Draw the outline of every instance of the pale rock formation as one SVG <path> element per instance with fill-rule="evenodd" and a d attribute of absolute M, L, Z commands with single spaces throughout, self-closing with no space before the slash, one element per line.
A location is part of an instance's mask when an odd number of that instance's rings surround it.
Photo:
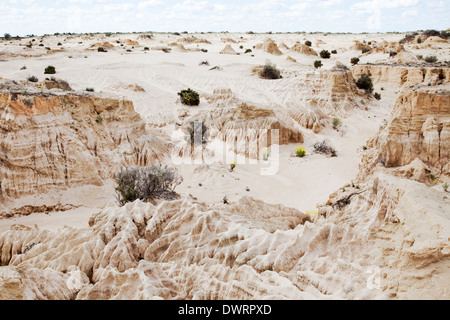
<path fill-rule="evenodd" d="M 304 44 L 298 43 L 295 44 L 295 45 L 290 48 L 290 50 L 303 54 L 307 55 L 311 55 L 318 56 L 317 52 L 310 47 Z"/>
<path fill-rule="evenodd" d="M 349 48 L 349 50 L 353 50 L 358 51 L 367 50 L 371 51 L 373 48 L 370 46 L 366 44 L 362 43 L 359 41 L 355 40 L 354 43 L 354 45 Z"/>
<path fill-rule="evenodd" d="M 254 47 L 257 49 L 261 49 L 268 53 L 276 55 L 282 55 L 283 53 L 279 50 L 278 45 L 271 39 L 269 38 L 264 41 L 264 42 L 259 44 Z"/>
<path fill-rule="evenodd" d="M 64 189 L 87 184 L 102 185 L 104 180 L 112 177 L 121 165 L 146 165 L 162 156 L 168 148 L 156 137 L 148 133 L 140 116 L 135 112 L 131 101 L 103 98 L 64 92 L 56 94 L 5 82 L 0 86 L 0 149 L 0 198 L 16 198 L 26 195 Z"/>
<path fill-rule="evenodd" d="M 450 175 L 449 167 L 450 155 L 450 95 L 448 90 L 442 91 L 436 88 L 430 89 L 426 88 L 403 93 L 398 99 L 392 113 L 392 118 L 384 129 L 368 143 L 369 151 L 363 156 L 360 175 L 361 179 L 379 163 L 383 163 L 384 167 L 391 168 L 409 166 L 401 171 L 396 170 L 396 174 L 403 172 L 408 179 L 415 175 L 415 180 L 425 182 L 428 171 L 438 175 Z"/>
<path fill-rule="evenodd" d="M 220 51 L 220 54 L 229 54 L 234 55 L 238 53 L 231 47 L 231 45 L 227 44 L 229 45 L 226 45 L 224 49 Z"/>
<path fill-rule="evenodd" d="M 352 69 L 354 78 L 359 78 L 364 73 L 369 75 L 375 85 L 380 85 L 396 87 L 408 87 L 423 84 L 429 84 L 434 85 L 441 81 L 447 84 L 450 80 L 450 68 L 428 67 L 388 66 L 390 65 L 355 65 Z"/>

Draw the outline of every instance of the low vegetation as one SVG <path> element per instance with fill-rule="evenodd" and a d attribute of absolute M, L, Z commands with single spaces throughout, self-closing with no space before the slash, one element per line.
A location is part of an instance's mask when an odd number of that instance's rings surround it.
<path fill-rule="evenodd" d="M 183 180 L 176 170 L 167 166 L 153 164 L 153 165 L 145 167 L 131 167 L 121 168 L 120 172 L 116 174 L 115 179 L 117 185 L 116 188 L 117 198 L 120 204 L 122 205 L 136 200 L 147 201 L 154 199 L 169 199 L 173 198 L 175 194 L 174 190 Z"/>
<path fill-rule="evenodd" d="M 189 88 L 188 89 L 178 92 L 178 94 L 180 97 L 183 104 L 191 106 L 198 106 L 200 103 L 200 99 L 199 94 L 195 91 Z"/>
<path fill-rule="evenodd" d="M 45 69 L 44 74 L 55 74 L 56 72 L 56 70 L 54 66 L 49 66 Z"/>
<path fill-rule="evenodd" d="M 355 65 L 359 63 L 360 61 L 361 60 L 357 57 L 355 57 L 351 58 L 351 61 L 350 61 L 352 65 Z"/>
<path fill-rule="evenodd" d="M 320 57 L 324 59 L 329 59 L 331 57 L 331 53 L 327 50 L 322 50 L 320 53 Z"/>
<path fill-rule="evenodd" d="M 438 60 L 436 56 L 427 56 L 424 60 L 426 61 L 424 62 L 431 63 L 436 63 Z"/>
<path fill-rule="evenodd" d="M 323 65 L 321 61 L 322 60 L 316 60 L 314 63 L 314 67 L 317 69 L 322 67 Z"/>
<path fill-rule="evenodd" d="M 324 154 L 331 157 L 337 157 L 337 153 L 335 149 L 331 146 L 327 140 L 322 140 L 324 141 L 319 141 L 314 144 L 313 147 L 314 149 L 314 153 L 320 154 Z"/>
<path fill-rule="evenodd" d="M 265 79 L 269 79 L 273 80 L 282 78 L 280 70 L 277 69 L 275 64 L 270 63 L 272 62 L 267 62 L 265 66 L 261 69 L 260 74 L 261 77 Z"/>
<path fill-rule="evenodd" d="M 368 75 L 364 73 L 360 77 L 356 82 L 357 87 L 361 89 L 364 89 L 366 92 L 371 93 L 373 90 L 373 84 L 371 79 Z"/>

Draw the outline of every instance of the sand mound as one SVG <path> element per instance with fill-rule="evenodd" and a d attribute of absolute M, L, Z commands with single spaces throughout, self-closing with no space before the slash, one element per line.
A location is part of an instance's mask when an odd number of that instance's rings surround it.
<path fill-rule="evenodd" d="M 228 54 L 235 55 L 238 53 L 230 46 L 232 45 L 226 45 L 224 49 L 220 51 L 220 54 Z"/>
<path fill-rule="evenodd" d="M 297 52 L 301 53 L 301 54 L 318 56 L 317 52 L 312 49 L 312 48 L 304 44 L 298 43 L 295 44 L 295 45 L 291 47 L 291 50 Z"/>
<path fill-rule="evenodd" d="M 279 49 L 277 45 L 272 39 L 268 38 L 261 44 L 261 43 L 255 46 L 256 49 L 261 49 L 268 53 L 276 55 L 281 55 L 283 54 Z"/>

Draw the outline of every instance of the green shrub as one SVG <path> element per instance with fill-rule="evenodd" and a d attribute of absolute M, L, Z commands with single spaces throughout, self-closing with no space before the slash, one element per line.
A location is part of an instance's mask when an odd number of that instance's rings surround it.
<path fill-rule="evenodd" d="M 390 51 L 389 56 L 390 57 L 395 57 L 397 54 L 398 53 L 394 51 Z"/>
<path fill-rule="evenodd" d="M 31 76 L 26 79 L 31 82 L 36 83 L 39 81 L 37 77 L 35 76 Z"/>
<path fill-rule="evenodd" d="M 332 120 L 333 128 L 336 129 L 342 125 L 342 123 L 340 119 L 338 118 L 333 118 Z"/>
<path fill-rule="evenodd" d="M 98 52 L 107 52 L 107 50 L 102 47 L 98 47 Z"/>
<path fill-rule="evenodd" d="M 9 33 L 5 33 L 4 36 L 4 40 L 7 40 L 8 41 L 12 39 L 11 35 Z"/>
<path fill-rule="evenodd" d="M 96 119 L 95 121 L 98 123 L 101 123 L 99 124 L 103 123 L 103 116 L 102 118 L 101 114 L 99 114 Z"/>
<path fill-rule="evenodd" d="M 265 66 L 263 68 L 260 73 L 260 76 L 265 79 L 279 79 L 281 78 L 281 74 L 280 70 L 277 69 L 275 65 L 269 62 L 267 62 Z"/>
<path fill-rule="evenodd" d="M 306 154 L 306 149 L 303 147 L 298 147 L 295 149 L 295 153 L 297 157 L 304 157 Z"/>
<path fill-rule="evenodd" d="M 375 93 L 374 96 L 375 99 L 380 100 L 381 100 L 381 95 L 379 93 Z"/>
<path fill-rule="evenodd" d="M 146 201 L 153 199 L 166 198 L 174 197 L 174 190 L 183 180 L 182 178 L 175 169 L 160 165 L 153 165 L 145 167 L 133 167 L 121 168 L 120 172 L 115 175 L 117 199 L 121 205 L 137 200 Z"/>
<path fill-rule="evenodd" d="M 144 47 L 144 51 L 149 51 L 150 50 L 149 47 Z"/>
<path fill-rule="evenodd" d="M 253 51 L 250 49 L 246 49 L 245 54 L 250 53 Z"/>
<path fill-rule="evenodd" d="M 358 80 L 357 79 L 356 84 L 358 88 L 366 90 L 366 92 L 372 92 L 373 90 L 373 84 L 371 79 L 370 78 L 367 74 L 362 74 Z"/>
<path fill-rule="evenodd" d="M 436 63 L 438 60 L 436 56 L 427 56 L 424 60 L 428 63 Z"/>
<path fill-rule="evenodd" d="M 371 49 L 365 48 L 362 49 L 362 54 L 364 54 L 371 51 Z"/>
<path fill-rule="evenodd" d="M 352 65 L 355 65 L 359 63 L 360 59 L 358 57 L 354 57 L 350 59 L 352 60 L 350 61 Z"/>
<path fill-rule="evenodd" d="M 322 67 L 323 66 L 321 60 L 316 60 L 314 63 L 314 67 L 317 69 Z"/>
<path fill-rule="evenodd" d="M 55 74 L 56 72 L 56 70 L 54 66 L 49 66 L 45 69 L 44 74 Z"/>
<path fill-rule="evenodd" d="M 311 41 L 307 41 L 306 40 L 305 45 L 311 47 L 312 46 L 312 42 Z"/>
<path fill-rule="evenodd" d="M 194 91 L 189 88 L 187 90 L 183 90 L 178 93 L 179 97 L 180 96 L 182 103 L 191 106 L 195 106 L 199 105 L 200 101 L 200 99 L 199 94 L 195 91 Z"/>
<path fill-rule="evenodd" d="M 329 59 L 331 57 L 331 53 L 327 50 L 322 50 L 320 53 L 320 57 L 322 57 L 324 59 Z"/>
<path fill-rule="evenodd" d="M 337 50 L 333 50 L 332 49 L 331 54 L 337 54 Z"/>

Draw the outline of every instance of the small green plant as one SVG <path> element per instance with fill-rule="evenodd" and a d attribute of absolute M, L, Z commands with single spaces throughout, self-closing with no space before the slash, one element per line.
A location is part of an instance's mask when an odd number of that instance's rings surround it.
<path fill-rule="evenodd" d="M 246 49 L 245 54 L 250 53 L 253 51 L 250 49 Z"/>
<path fill-rule="evenodd" d="M 350 61 L 352 65 L 355 65 L 359 63 L 360 61 L 361 60 L 357 57 L 355 57 L 351 58 L 351 61 Z"/>
<path fill-rule="evenodd" d="M 54 66 L 49 66 L 45 69 L 44 74 L 55 74 L 56 72 L 56 70 Z"/>
<path fill-rule="evenodd" d="M 261 154 L 264 161 L 267 161 L 269 159 L 271 152 L 270 148 L 266 148 L 268 147 L 261 149 Z"/>
<path fill-rule="evenodd" d="M 297 149 L 296 147 L 295 153 L 297 157 L 304 157 L 306 154 L 306 149 L 303 147 L 298 147 Z"/>
<path fill-rule="evenodd" d="M 305 42 L 305 45 L 309 47 L 313 46 L 312 45 L 312 42 L 308 40 L 308 41 Z"/>
<path fill-rule="evenodd" d="M 90 92 L 94 92 L 96 90 L 93 88 L 86 88 L 86 91 Z"/>
<path fill-rule="evenodd" d="M 26 79 L 29 81 L 35 83 L 36 83 L 40 80 L 35 76 L 31 76 Z"/>
<path fill-rule="evenodd" d="M 375 93 L 374 96 L 375 99 L 380 100 L 381 100 L 381 95 L 379 93 Z"/>
<path fill-rule="evenodd" d="M 235 163 L 234 161 L 230 163 L 230 167 L 231 171 L 235 171 L 233 170 L 235 169 L 237 164 L 236 165 L 236 161 Z"/>
<path fill-rule="evenodd" d="M 337 50 L 333 50 L 332 49 L 331 54 L 337 54 Z"/>
<path fill-rule="evenodd" d="M 327 50 L 322 50 L 320 53 L 320 57 L 324 59 L 329 59 L 331 57 L 331 53 Z"/>
<path fill-rule="evenodd" d="M 243 45 L 240 45 L 239 48 L 242 49 L 244 48 Z"/>
<path fill-rule="evenodd" d="M 250 192 L 250 188 L 248 187 L 246 187 L 246 191 L 249 192 Z"/>
<path fill-rule="evenodd" d="M 448 192 L 449 185 L 447 182 L 442 185 L 442 186 L 444 190 L 444 191 Z"/>
<path fill-rule="evenodd" d="M 321 61 L 322 60 L 316 60 L 314 63 L 314 67 L 317 69 L 322 67 L 323 65 Z"/>
<path fill-rule="evenodd" d="M 431 63 L 436 63 L 438 60 L 436 56 L 427 56 L 424 60 L 426 61 L 424 62 Z"/>
<path fill-rule="evenodd" d="M 224 196 L 223 199 L 223 204 L 228 204 L 228 200 L 227 196 Z"/>
<path fill-rule="evenodd" d="M 338 118 L 333 118 L 332 121 L 333 128 L 335 129 L 339 128 L 342 124 L 341 120 Z"/>
<path fill-rule="evenodd" d="M 364 72 L 356 82 L 357 87 L 361 89 L 363 89 L 367 92 L 371 93 L 373 90 L 373 84 L 371 78 L 366 74 Z"/>
<path fill-rule="evenodd" d="M 260 73 L 260 76 L 265 79 L 269 79 L 274 80 L 279 79 L 281 78 L 281 74 L 280 70 L 277 69 L 275 64 L 270 63 L 272 62 L 267 61 L 265 66 L 263 68 Z"/>
<path fill-rule="evenodd" d="M 103 122 L 103 116 L 102 118 L 101 114 L 99 114 L 96 119 L 95 121 L 100 124 L 104 123 Z"/>
<path fill-rule="evenodd" d="M 150 50 L 149 47 L 144 47 L 144 51 L 149 51 Z"/>
<path fill-rule="evenodd" d="M 203 186 L 202 183 L 197 184 L 200 186 L 198 187 L 202 187 Z"/>
<path fill-rule="evenodd" d="M 178 93 L 178 94 L 180 97 L 183 104 L 191 106 L 196 106 L 200 104 L 200 99 L 199 94 L 195 91 L 188 88 L 187 90 L 183 90 Z"/>

